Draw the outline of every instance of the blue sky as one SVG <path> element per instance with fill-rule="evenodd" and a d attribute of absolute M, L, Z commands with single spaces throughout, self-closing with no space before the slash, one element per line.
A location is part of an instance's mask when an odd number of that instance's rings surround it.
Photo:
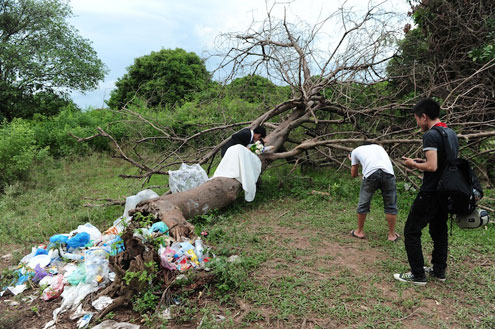
<path fill-rule="evenodd" d="M 109 69 L 108 74 L 97 90 L 86 94 L 74 93 L 72 96 L 75 102 L 83 109 L 90 107 L 102 107 L 115 85 L 116 80 L 124 75 L 128 66 L 132 65 L 134 59 L 162 49 L 182 48 L 189 52 L 194 52 L 203 58 L 207 56 L 207 51 L 212 49 L 214 40 L 220 33 L 244 31 L 253 20 L 261 20 L 266 16 L 267 4 L 264 0 L 137 0 L 70 0 L 74 15 L 70 22 L 78 30 L 83 38 L 90 40 L 99 57 Z M 344 2 L 340 0 L 296 0 L 294 1 L 283 1 L 289 19 L 295 16 L 311 24 L 318 20 L 321 12 L 325 15 L 334 11 Z M 387 0 L 383 2 L 387 8 L 405 13 L 408 7 L 405 0 Z M 345 2 L 345 6 L 362 7 L 363 0 L 353 0 Z M 211 71 L 216 67 L 214 61 L 206 61 L 207 69 Z M 267 6 L 271 6 L 275 1 L 270 0 Z M 279 6 L 278 14 L 281 15 L 282 6 Z"/>

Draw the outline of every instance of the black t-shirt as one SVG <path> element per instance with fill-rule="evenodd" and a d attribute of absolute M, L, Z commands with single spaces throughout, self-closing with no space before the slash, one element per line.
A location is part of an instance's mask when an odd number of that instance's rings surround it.
<path fill-rule="evenodd" d="M 436 172 L 424 172 L 423 183 L 419 191 L 428 192 L 432 192 L 436 191 L 436 188 L 446 161 L 446 152 L 441 134 L 433 128 L 423 134 L 423 151 L 425 152 L 431 150 L 437 151 L 437 158 L 438 164 Z M 447 152 L 453 152 L 457 159 L 459 148 L 458 139 L 456 134 L 451 128 L 440 128 L 446 130 L 450 145 L 450 150 Z"/>

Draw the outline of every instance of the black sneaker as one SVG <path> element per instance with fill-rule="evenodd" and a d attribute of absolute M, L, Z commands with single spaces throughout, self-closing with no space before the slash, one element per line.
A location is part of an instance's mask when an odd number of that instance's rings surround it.
<path fill-rule="evenodd" d="M 426 276 L 422 278 L 418 278 L 414 276 L 411 272 L 406 272 L 408 273 L 398 273 L 394 274 L 394 278 L 399 281 L 404 282 L 411 283 L 417 285 L 423 286 L 426 285 L 427 281 L 426 280 Z"/>
<path fill-rule="evenodd" d="M 434 278 L 442 282 L 444 282 L 446 281 L 446 277 L 445 273 L 440 274 L 435 272 L 434 273 L 433 267 L 424 267 L 425 273 L 428 277 Z"/>

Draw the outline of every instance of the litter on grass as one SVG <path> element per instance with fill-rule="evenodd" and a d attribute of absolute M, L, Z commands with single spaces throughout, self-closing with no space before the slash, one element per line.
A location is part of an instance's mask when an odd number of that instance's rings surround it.
<path fill-rule="evenodd" d="M 53 320 L 45 324 L 44 329 L 55 328 L 59 314 L 72 310 L 71 320 L 78 320 L 77 327 L 82 328 L 88 326 L 90 322 L 94 312 L 83 310 L 81 303 L 88 295 L 104 287 L 115 278 L 115 273 L 111 272 L 109 265 L 109 257 L 117 255 L 125 250 L 124 242 L 120 236 L 131 219 L 127 211 L 135 208 L 139 202 L 158 197 L 156 193 L 150 190 L 144 190 L 133 196 L 127 198 L 124 213 L 121 217 L 114 221 L 113 225 L 103 233 L 90 223 L 79 225 L 77 229 L 66 234 L 58 234 L 51 236 L 47 245 L 43 244 L 32 248 L 31 253 L 23 257 L 15 270 L 15 280 L 7 287 L 1 287 L 0 296 L 11 294 L 18 295 L 35 284 L 44 288 L 41 297 L 44 301 L 55 300 L 61 297 L 61 304 L 53 313 Z M 201 239 L 190 241 L 177 242 L 168 236 L 168 228 L 165 223 L 159 221 L 147 228 L 142 228 L 135 231 L 134 236 L 145 242 L 150 242 L 160 235 L 162 244 L 158 251 L 162 267 L 169 270 L 183 272 L 190 269 L 205 269 L 205 265 L 210 259 Z M 112 304 L 112 298 L 103 296 L 91 303 L 95 310 L 100 311 Z M 136 328 L 131 324 L 128 328 Z"/>

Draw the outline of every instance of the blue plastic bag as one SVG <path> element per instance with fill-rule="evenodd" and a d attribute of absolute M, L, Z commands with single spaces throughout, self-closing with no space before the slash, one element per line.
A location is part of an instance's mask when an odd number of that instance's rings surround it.
<path fill-rule="evenodd" d="M 55 244 L 58 243 L 62 244 L 66 244 L 68 239 L 69 239 L 68 236 L 60 234 L 56 234 L 58 235 L 53 235 L 49 240 L 51 244 Z"/>
<path fill-rule="evenodd" d="M 67 240 L 67 245 L 68 249 L 73 249 L 83 247 L 86 245 L 90 242 L 90 236 L 87 232 L 82 232 L 77 234 L 73 237 Z"/>
<path fill-rule="evenodd" d="M 158 222 L 156 222 L 152 225 L 150 230 L 153 232 L 157 232 L 158 231 L 162 233 L 168 231 L 168 227 L 164 222 L 160 221 Z M 168 235 L 168 232 L 165 234 Z"/>

